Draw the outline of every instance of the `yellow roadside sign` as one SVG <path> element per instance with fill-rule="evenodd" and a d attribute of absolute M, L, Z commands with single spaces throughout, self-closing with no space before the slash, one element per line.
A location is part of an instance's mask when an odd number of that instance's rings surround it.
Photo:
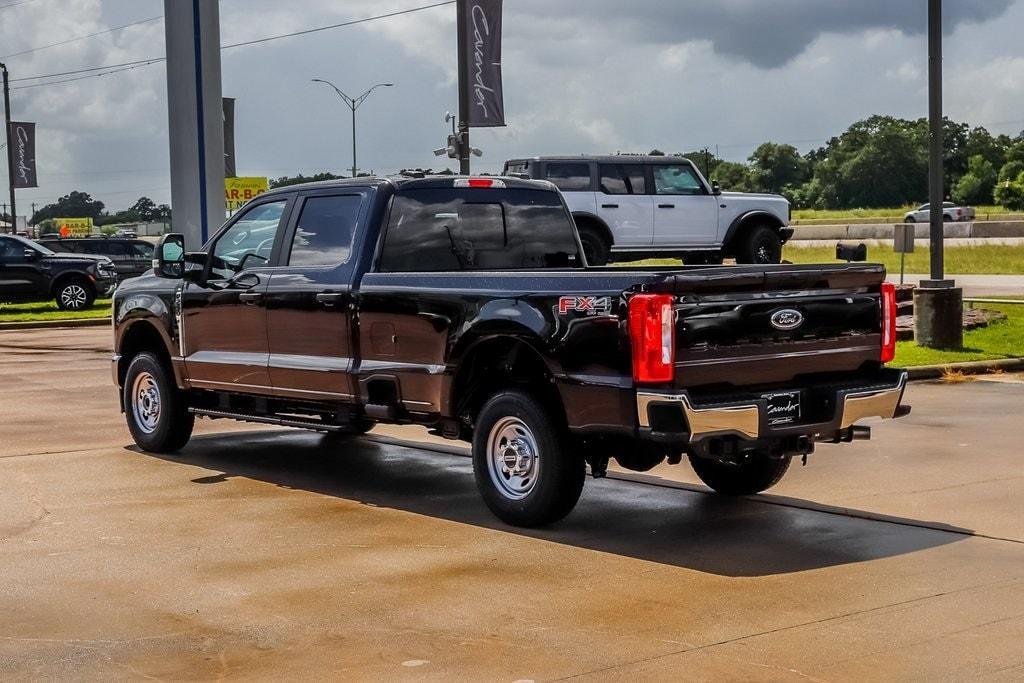
<path fill-rule="evenodd" d="M 267 191 L 269 186 L 267 177 L 235 177 L 233 178 L 225 178 L 225 190 L 226 206 L 229 211 L 236 211 L 248 201 Z"/>
<path fill-rule="evenodd" d="M 90 217 L 86 218 L 55 218 L 53 224 L 61 237 L 84 236 L 91 234 L 93 227 L 93 219 Z"/>

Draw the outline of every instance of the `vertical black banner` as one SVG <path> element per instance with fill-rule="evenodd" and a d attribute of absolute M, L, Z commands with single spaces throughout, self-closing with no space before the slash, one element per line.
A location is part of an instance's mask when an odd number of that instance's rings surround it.
<path fill-rule="evenodd" d="M 460 88 L 468 90 L 468 126 L 473 127 L 497 127 L 505 125 L 503 101 L 501 57 L 502 0 L 460 0 L 457 7 L 460 14 L 458 25 L 463 32 L 459 46 L 464 52 L 459 61 L 462 68 L 460 75 Z"/>
<path fill-rule="evenodd" d="M 8 140 L 12 150 L 14 187 L 17 189 L 38 187 L 36 165 L 36 146 L 35 123 L 15 122 L 11 121 L 8 133 Z"/>
<path fill-rule="evenodd" d="M 235 151 L 235 138 L 234 134 L 235 124 L 235 98 L 222 98 L 223 112 L 224 140 L 225 177 L 231 178 L 237 177 L 237 173 Z"/>

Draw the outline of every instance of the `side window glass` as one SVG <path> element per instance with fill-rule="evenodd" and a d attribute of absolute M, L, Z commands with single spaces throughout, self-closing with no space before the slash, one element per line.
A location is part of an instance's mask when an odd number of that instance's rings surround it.
<path fill-rule="evenodd" d="M 155 246 L 149 243 L 136 242 L 138 243 L 132 243 L 131 248 L 131 253 L 133 257 L 139 257 L 147 259 L 151 259 L 154 256 Z"/>
<path fill-rule="evenodd" d="M 362 201 L 362 195 L 347 195 L 343 196 L 311 197 L 305 200 L 293 240 L 288 265 L 297 266 L 333 266 L 345 263 L 349 260 L 354 230 Z"/>
<path fill-rule="evenodd" d="M 646 190 L 645 185 L 644 167 L 639 165 L 601 164 L 600 169 L 600 185 L 601 191 L 607 194 L 645 194 Z"/>
<path fill-rule="evenodd" d="M 652 166 L 656 194 L 662 195 L 693 195 L 704 194 L 704 189 L 690 167 L 683 165 L 656 165 Z"/>
<path fill-rule="evenodd" d="M 211 274 L 214 278 L 225 279 L 246 268 L 265 266 L 271 258 L 274 242 L 288 200 L 281 200 L 258 205 L 250 209 L 224 233 L 219 237 L 213 249 Z"/>
<path fill-rule="evenodd" d="M 16 240 L 0 237 L 0 261 L 9 262 L 15 261 L 17 256 L 23 256 L 23 250 Z"/>
<path fill-rule="evenodd" d="M 562 191 L 589 191 L 591 187 L 590 172 L 590 165 L 585 163 L 547 162 L 545 173 L 546 178 Z"/>

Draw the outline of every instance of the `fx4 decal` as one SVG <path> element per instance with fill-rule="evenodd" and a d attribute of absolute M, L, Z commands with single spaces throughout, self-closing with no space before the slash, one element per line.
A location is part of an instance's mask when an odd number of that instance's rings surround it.
<path fill-rule="evenodd" d="M 579 296 L 564 296 L 560 297 L 558 307 L 559 311 L 559 315 L 566 315 L 571 312 L 580 313 L 587 315 L 609 314 L 611 311 L 611 297 Z"/>

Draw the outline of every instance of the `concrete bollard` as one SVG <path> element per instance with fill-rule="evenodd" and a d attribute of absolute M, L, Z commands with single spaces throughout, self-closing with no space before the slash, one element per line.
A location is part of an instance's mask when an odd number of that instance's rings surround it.
<path fill-rule="evenodd" d="M 963 289 L 954 287 L 927 287 L 922 285 L 914 290 L 914 338 L 919 345 L 930 348 L 941 349 L 958 349 L 963 347 Z"/>

